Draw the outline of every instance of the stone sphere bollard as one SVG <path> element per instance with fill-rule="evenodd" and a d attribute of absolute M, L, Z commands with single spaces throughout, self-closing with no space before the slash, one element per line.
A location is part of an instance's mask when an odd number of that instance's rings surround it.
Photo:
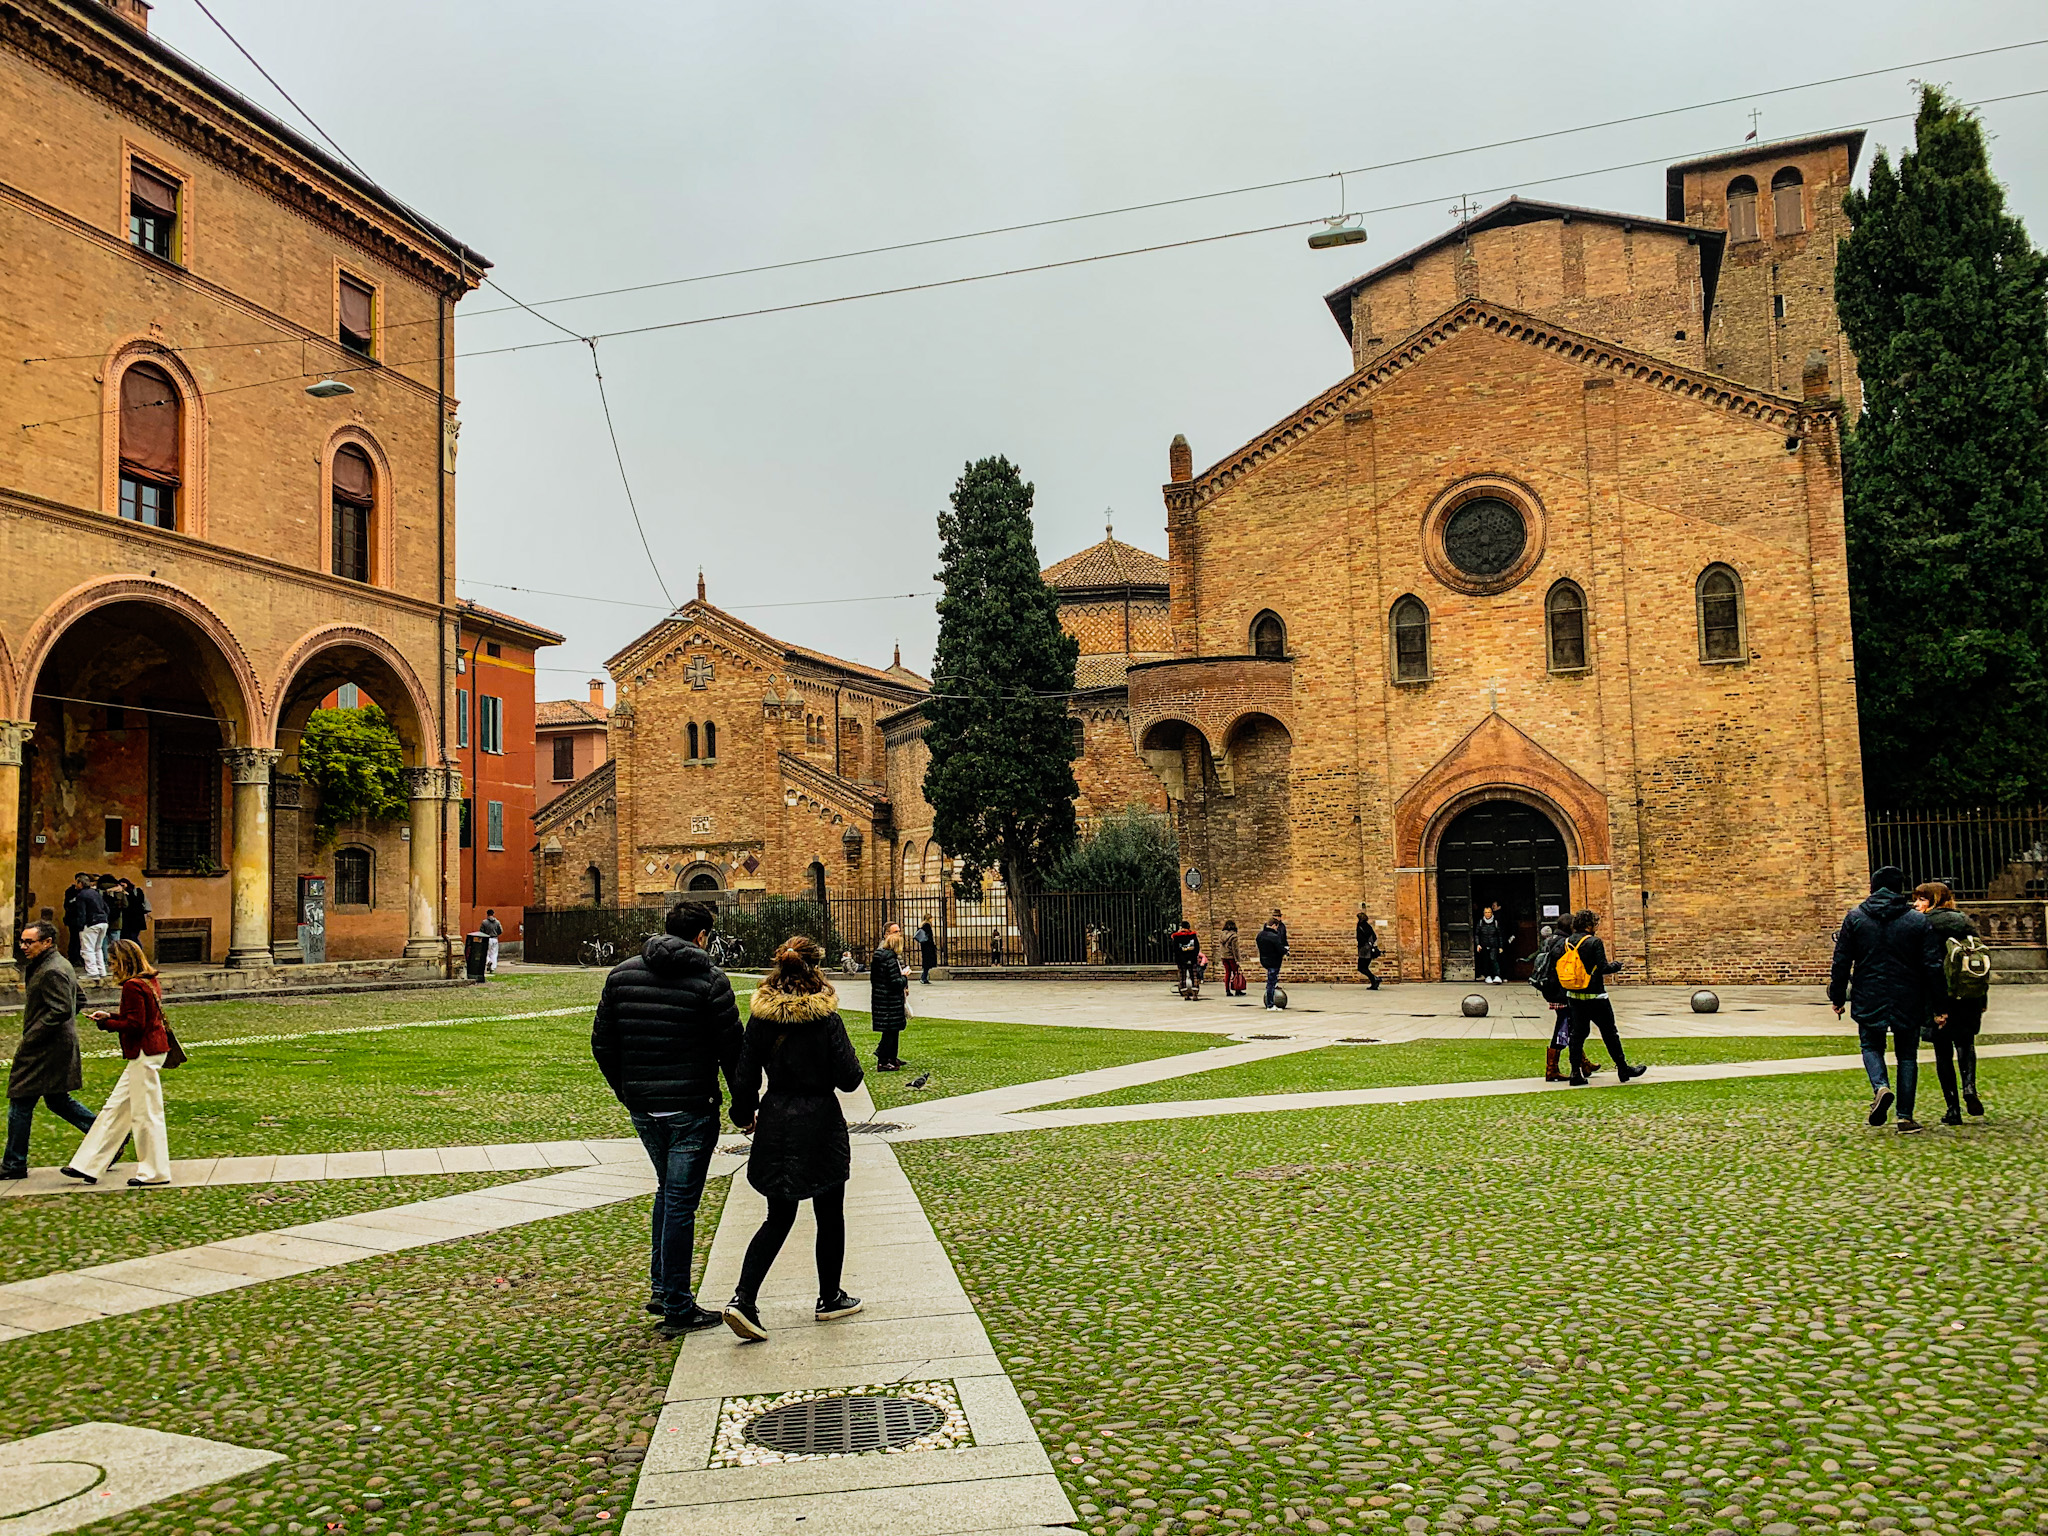
<path fill-rule="evenodd" d="M 1488 999 L 1483 994 L 1468 994 L 1462 1001 L 1461 1006 L 1464 1016 L 1475 1018 L 1488 1016 L 1490 1004 Z"/>
<path fill-rule="evenodd" d="M 1690 1000 L 1691 1009 L 1696 1013 L 1709 1014 L 1718 1012 L 1720 1001 L 1716 993 L 1707 989 L 1700 989 L 1693 993 Z"/>

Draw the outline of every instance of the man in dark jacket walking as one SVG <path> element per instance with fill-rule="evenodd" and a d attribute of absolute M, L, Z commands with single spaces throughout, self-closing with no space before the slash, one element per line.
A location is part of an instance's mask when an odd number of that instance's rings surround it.
<path fill-rule="evenodd" d="M 696 1215 L 719 1128 L 721 1072 L 736 1099 L 743 1031 L 733 989 L 704 948 L 714 923 L 713 914 L 701 904 L 683 903 L 667 912 L 664 933 L 648 939 L 641 955 L 622 962 L 608 974 L 591 1030 L 593 1055 L 609 1086 L 627 1111 L 656 1171 L 658 1186 L 652 1214 L 649 1311 L 661 1313 L 666 1336 L 719 1325 L 723 1314 L 698 1307 L 692 1280 Z"/>
<path fill-rule="evenodd" d="M 1286 930 L 1278 909 L 1274 909 L 1270 918 L 1256 936 L 1256 946 L 1260 962 L 1266 973 L 1264 1006 L 1268 1011 L 1277 1008 L 1276 996 L 1281 968 L 1288 949 Z"/>
<path fill-rule="evenodd" d="M 83 1085 L 82 1060 L 75 1019 L 86 1001 L 71 965 L 57 949 L 55 928 L 38 920 L 22 929 L 25 1004 L 21 1039 L 14 1052 L 8 1080 L 8 1119 L 4 1155 L 0 1155 L 0 1178 L 17 1179 L 27 1176 L 30 1135 L 37 1101 L 81 1131 L 90 1130 L 96 1115 L 72 1095 Z"/>
<path fill-rule="evenodd" d="M 1899 1133 L 1910 1134 L 1922 1129 L 1914 1118 L 1920 1027 L 1938 1008 L 1946 1019 L 1946 995 L 1942 943 L 1928 919 L 1905 897 L 1905 873 L 1895 866 L 1885 866 L 1872 873 L 1870 897 L 1846 915 L 1836 941 L 1828 997 L 1838 1018 L 1847 1006 L 1858 1027 L 1862 1057 L 1874 1095 L 1867 1123 L 1881 1127 L 1896 1101 Z M 1894 1045 L 1897 1068 L 1896 1095 L 1886 1073 L 1885 1048 L 1887 1034 Z"/>

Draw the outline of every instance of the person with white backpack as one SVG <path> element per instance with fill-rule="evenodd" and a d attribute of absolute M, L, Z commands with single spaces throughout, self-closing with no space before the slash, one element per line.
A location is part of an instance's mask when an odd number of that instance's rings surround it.
<path fill-rule="evenodd" d="M 1939 881 L 1918 884 L 1913 897 L 1915 907 L 1925 914 L 1944 948 L 1944 978 L 1947 1000 L 1946 1020 L 1935 1025 L 1933 1039 L 1937 1073 L 1946 1104 L 1943 1125 L 1961 1126 L 1965 1107 L 1973 1118 L 1986 1113 L 1977 1091 L 1977 1043 L 1987 1002 L 1992 969 L 1990 952 L 1983 943 L 1973 920 L 1957 908 L 1951 887 Z"/>

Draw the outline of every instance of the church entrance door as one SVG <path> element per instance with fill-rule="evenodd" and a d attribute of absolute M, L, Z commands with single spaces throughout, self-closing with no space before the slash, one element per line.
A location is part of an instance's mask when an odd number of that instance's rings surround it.
<path fill-rule="evenodd" d="M 1501 903 L 1500 922 L 1505 935 L 1503 975 L 1511 980 L 1528 978 L 1541 926 L 1569 912 L 1569 870 L 1565 840 L 1549 817 L 1537 809 L 1512 800 L 1482 801 L 1458 815 L 1443 832 L 1435 859 L 1443 980 L 1470 981 L 1476 978 L 1473 932 L 1478 917 L 1489 902 Z"/>

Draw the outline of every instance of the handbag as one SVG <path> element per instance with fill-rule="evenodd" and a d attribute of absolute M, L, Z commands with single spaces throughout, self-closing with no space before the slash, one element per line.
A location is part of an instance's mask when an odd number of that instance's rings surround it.
<path fill-rule="evenodd" d="M 169 1044 L 168 1052 L 160 1070 L 174 1069 L 184 1064 L 189 1058 L 167 1022 L 164 1027 Z"/>

